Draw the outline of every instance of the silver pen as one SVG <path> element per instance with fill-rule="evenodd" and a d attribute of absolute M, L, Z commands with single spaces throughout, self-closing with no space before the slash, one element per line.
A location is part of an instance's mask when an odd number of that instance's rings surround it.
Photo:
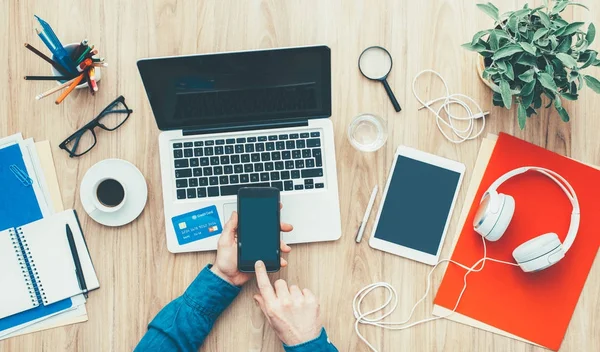
<path fill-rule="evenodd" d="M 378 186 L 376 185 L 373 190 L 363 218 L 359 226 L 356 237 L 356 243 L 360 243 L 362 239 L 364 232 L 364 230 L 373 206 L 375 201 L 378 190 Z"/>

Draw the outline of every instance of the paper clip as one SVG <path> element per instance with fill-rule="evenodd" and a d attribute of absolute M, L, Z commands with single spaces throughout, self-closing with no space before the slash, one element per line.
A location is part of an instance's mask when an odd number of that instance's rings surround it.
<path fill-rule="evenodd" d="M 27 173 L 19 168 L 16 164 L 11 164 L 9 168 L 21 183 L 25 186 L 30 186 L 33 184 L 33 180 L 29 177 Z"/>

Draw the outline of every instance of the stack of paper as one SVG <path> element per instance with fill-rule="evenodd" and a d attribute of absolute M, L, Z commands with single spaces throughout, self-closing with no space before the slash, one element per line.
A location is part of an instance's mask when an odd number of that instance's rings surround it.
<path fill-rule="evenodd" d="M 34 143 L 33 139 L 24 140 L 20 134 L 0 139 L 0 195 L 0 232 L 10 227 L 17 227 L 64 210 L 49 142 L 45 141 Z M 86 301 L 83 294 L 45 306 L 43 305 L 23 312 L 0 319 L 0 340 L 28 333 L 80 322 L 87 321 Z M 15 180 L 20 181 L 24 187 L 7 187 L 7 184 L 14 184 Z"/>

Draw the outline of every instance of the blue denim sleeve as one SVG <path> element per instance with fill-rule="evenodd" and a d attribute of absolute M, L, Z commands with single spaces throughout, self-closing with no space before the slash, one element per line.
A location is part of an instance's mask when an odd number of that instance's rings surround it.
<path fill-rule="evenodd" d="M 135 351 L 197 351 L 210 331 L 217 318 L 230 304 L 236 297 L 241 289 L 228 283 L 210 271 L 211 265 L 207 265 L 199 274 L 186 290 L 182 296 L 174 300 L 162 309 L 150 323 L 147 331 L 135 349 Z"/>
<path fill-rule="evenodd" d="M 330 341 L 324 328 L 322 328 L 320 335 L 316 338 L 298 345 L 290 346 L 283 344 L 284 350 L 287 352 L 337 352 L 338 350 Z"/>

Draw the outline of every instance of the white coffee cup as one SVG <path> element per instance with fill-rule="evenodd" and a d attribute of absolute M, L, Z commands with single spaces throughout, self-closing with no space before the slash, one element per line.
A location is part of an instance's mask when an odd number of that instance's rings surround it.
<path fill-rule="evenodd" d="M 121 209 L 127 200 L 127 190 L 124 182 L 114 177 L 104 177 L 96 182 L 92 189 L 94 194 L 91 194 L 91 198 L 94 209 L 86 209 L 87 213 L 97 210 L 107 213 L 113 213 Z"/>

